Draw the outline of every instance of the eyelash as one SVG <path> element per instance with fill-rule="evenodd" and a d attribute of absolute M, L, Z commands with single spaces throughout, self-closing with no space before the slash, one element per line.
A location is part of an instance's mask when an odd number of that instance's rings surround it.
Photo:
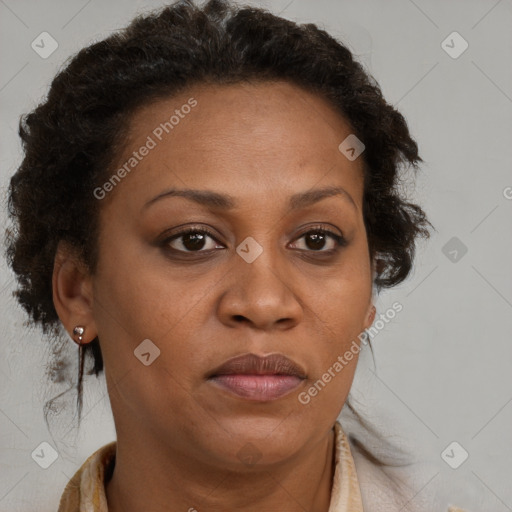
<path fill-rule="evenodd" d="M 341 235 L 339 235 L 323 227 L 317 227 L 313 226 L 313 227 L 299 236 L 294 240 L 299 240 L 306 235 L 313 233 L 326 235 L 335 241 L 336 247 L 330 250 L 320 250 L 316 251 L 312 250 L 300 250 L 301 252 L 314 253 L 326 255 L 333 255 L 338 252 L 344 247 L 348 245 L 346 239 Z M 188 234 L 202 234 L 207 235 L 218 243 L 219 243 L 215 236 L 211 231 L 203 227 L 199 228 L 191 227 L 176 233 L 162 241 L 161 245 L 166 248 L 175 253 L 194 254 L 208 253 L 211 251 L 215 251 L 216 249 L 209 250 L 187 251 L 169 248 L 169 243 Z"/>

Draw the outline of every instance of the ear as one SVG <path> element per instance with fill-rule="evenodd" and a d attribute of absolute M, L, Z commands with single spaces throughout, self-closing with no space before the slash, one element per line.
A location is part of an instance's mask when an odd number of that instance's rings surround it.
<path fill-rule="evenodd" d="M 52 278 L 53 300 L 56 311 L 62 323 L 70 335 L 74 340 L 73 329 L 77 324 L 85 327 L 83 343 L 87 343 L 93 340 L 98 334 L 92 312 L 93 299 L 92 282 L 88 270 L 78 255 L 76 250 L 61 240 L 58 245 L 54 261 L 54 266 Z"/>
<path fill-rule="evenodd" d="M 373 301 L 371 301 L 368 308 L 364 324 L 364 328 L 365 330 L 369 328 L 373 323 L 375 318 L 376 313 L 376 309 L 374 305 L 373 306 Z"/>
<path fill-rule="evenodd" d="M 381 269 L 381 265 L 382 261 L 379 259 L 374 258 L 371 262 L 372 284 L 372 292 L 366 315 L 364 325 L 365 330 L 369 328 L 373 324 L 376 314 L 376 308 L 373 303 L 374 301 L 374 295 L 373 284 L 375 280 L 378 273 Z"/>

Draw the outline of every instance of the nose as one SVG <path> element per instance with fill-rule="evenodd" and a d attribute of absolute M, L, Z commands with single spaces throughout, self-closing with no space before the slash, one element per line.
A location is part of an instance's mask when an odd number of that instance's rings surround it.
<path fill-rule="evenodd" d="M 218 316 L 225 325 L 232 327 L 245 323 L 258 330 L 267 330 L 278 329 L 285 330 L 293 327 L 301 321 L 303 314 L 303 308 L 294 285 L 293 264 L 284 262 L 278 266 L 273 255 L 268 251 L 264 251 L 253 263 L 248 263 L 238 256 L 230 277 L 227 281 L 226 289 L 220 298 L 218 304 Z"/>

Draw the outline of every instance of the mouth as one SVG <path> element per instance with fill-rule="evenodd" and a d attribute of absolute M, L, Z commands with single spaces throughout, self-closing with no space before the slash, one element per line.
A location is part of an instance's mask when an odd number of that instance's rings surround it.
<path fill-rule="evenodd" d="M 210 382 L 230 393 L 247 400 L 262 402 L 276 400 L 287 395 L 300 386 L 304 379 L 301 379 L 295 376 L 283 375 L 242 375 L 233 374 L 216 376 L 209 379 Z"/>
<path fill-rule="evenodd" d="M 261 357 L 254 354 L 246 354 L 228 360 L 222 365 L 211 372 L 207 378 L 215 387 L 243 399 L 262 402 L 276 400 L 289 394 L 301 385 L 306 378 L 306 373 L 302 367 L 290 359 L 280 354 L 273 354 L 265 357 Z"/>

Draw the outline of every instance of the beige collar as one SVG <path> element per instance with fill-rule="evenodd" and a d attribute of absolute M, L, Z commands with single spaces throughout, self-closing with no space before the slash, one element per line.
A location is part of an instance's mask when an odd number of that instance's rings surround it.
<path fill-rule="evenodd" d="M 105 483 L 111 476 L 112 469 L 115 462 L 116 441 L 112 441 L 99 449 L 90 456 L 79 469 L 68 483 L 61 498 L 58 512 L 108 512 L 105 490 Z M 363 512 L 361 496 L 354 463 L 348 441 L 338 421 L 334 425 L 335 433 L 335 469 L 331 494 L 331 500 L 328 512 Z"/>

